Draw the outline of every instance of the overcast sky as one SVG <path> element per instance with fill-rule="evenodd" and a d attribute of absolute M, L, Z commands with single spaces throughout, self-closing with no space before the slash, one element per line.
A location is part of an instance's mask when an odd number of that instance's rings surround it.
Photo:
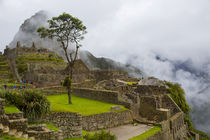
<path fill-rule="evenodd" d="M 83 43 L 83 48 L 88 50 L 99 56 L 115 57 L 119 55 L 123 57 L 124 53 L 144 53 L 144 50 L 151 50 L 165 55 L 173 59 L 185 59 L 193 56 L 194 61 L 199 61 L 201 56 L 203 58 L 208 57 L 210 45 L 210 0 L 176 0 L 172 1 L 164 0 L 114 0 L 61 0 L 57 1 L 49 0 L 0 0 L 0 46 L 1 50 L 10 42 L 24 20 L 30 17 L 35 13 L 41 10 L 46 10 L 56 15 L 66 12 L 83 20 L 88 29 L 88 33 Z"/>
<path fill-rule="evenodd" d="M 97 56 L 101 56 L 108 57 L 121 62 L 133 64 L 138 67 L 149 75 L 153 75 L 161 79 L 176 81 L 182 84 L 187 93 L 187 98 L 189 102 L 196 98 L 200 98 L 203 100 L 198 104 L 207 103 L 209 107 L 209 98 L 197 93 L 204 84 L 210 84 L 201 82 L 203 79 L 190 72 L 181 69 L 174 72 L 174 66 L 171 61 L 185 61 L 188 60 L 194 69 L 201 71 L 203 70 L 210 75 L 210 0 L 61 0 L 57 1 L 49 0 L 0 0 L 0 50 L 4 50 L 5 46 L 11 42 L 15 34 L 24 20 L 30 17 L 40 10 L 46 10 L 56 16 L 64 12 L 72 14 L 82 20 L 87 27 L 88 33 L 86 34 L 83 43 L 83 49 L 87 50 Z M 161 61 L 155 59 L 157 55 L 170 60 L 170 61 Z M 210 134 L 210 122 L 206 123 L 206 127 Z M 202 113 L 209 113 L 206 119 L 210 117 L 210 109 L 209 111 L 205 111 Z M 202 124 L 200 128 L 204 128 L 204 124 Z"/>

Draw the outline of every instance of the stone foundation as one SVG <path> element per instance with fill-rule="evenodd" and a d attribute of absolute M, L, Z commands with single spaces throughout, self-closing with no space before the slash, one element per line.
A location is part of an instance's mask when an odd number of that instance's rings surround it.
<path fill-rule="evenodd" d="M 85 116 L 82 117 L 82 124 L 83 130 L 90 131 L 98 130 L 103 129 L 115 127 L 121 125 L 128 124 L 133 122 L 133 119 L 131 111 L 128 110 L 117 113 L 115 112 L 109 112 L 95 115 Z"/>
<path fill-rule="evenodd" d="M 49 115 L 44 119 L 42 121 L 51 123 L 57 127 L 61 130 L 63 131 L 63 136 L 64 138 L 77 137 L 82 137 L 82 118 L 81 114 L 69 112 L 51 112 L 51 114 Z"/>
<path fill-rule="evenodd" d="M 106 102 L 117 104 L 119 103 L 118 98 L 118 92 L 102 90 L 98 90 L 85 88 L 73 88 L 73 94 L 74 94 L 79 97 L 83 97 L 85 98 L 97 100 L 101 101 Z"/>

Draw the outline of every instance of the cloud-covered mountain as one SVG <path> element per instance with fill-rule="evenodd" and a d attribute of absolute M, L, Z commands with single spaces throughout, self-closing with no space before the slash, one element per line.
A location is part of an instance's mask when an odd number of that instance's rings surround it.
<path fill-rule="evenodd" d="M 39 27 L 43 26 L 47 27 L 47 21 L 50 17 L 49 13 L 45 11 L 40 11 L 28 19 L 26 19 L 22 25 L 21 25 L 19 30 L 12 41 L 9 45 L 10 49 L 16 47 L 17 41 L 20 41 L 21 46 L 26 46 L 31 47 L 33 41 L 34 43 L 35 41 L 36 47 L 43 47 L 57 52 L 61 55 L 64 56 L 63 50 L 59 47 L 59 43 L 56 41 L 49 39 L 41 39 L 36 31 Z M 146 76 L 145 75 L 142 71 L 135 67 L 128 64 L 123 64 L 115 61 L 111 59 L 105 58 L 104 57 L 98 58 L 89 52 L 88 51 L 80 50 L 79 55 L 78 57 L 91 69 L 95 70 L 98 69 L 104 69 L 102 70 L 111 69 L 115 69 L 128 72 L 129 76 L 134 77 L 139 77 L 142 75 Z"/>

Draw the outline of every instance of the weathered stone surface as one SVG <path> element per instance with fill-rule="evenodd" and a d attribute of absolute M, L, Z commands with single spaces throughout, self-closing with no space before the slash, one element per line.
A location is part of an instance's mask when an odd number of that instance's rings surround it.
<path fill-rule="evenodd" d="M 128 110 L 120 112 L 109 112 L 95 115 L 85 116 L 82 117 L 82 124 L 83 130 L 91 131 L 96 130 L 108 128 L 114 127 L 125 124 L 131 123 L 133 122 L 132 113 Z"/>
<path fill-rule="evenodd" d="M 110 109 L 110 111 L 118 111 L 122 110 L 122 106 L 118 105 L 119 106 L 112 106 Z"/>
<path fill-rule="evenodd" d="M 69 112 L 52 112 L 44 119 L 42 120 L 45 122 L 49 122 L 53 124 L 61 130 L 62 130 L 64 139 L 65 138 L 76 137 L 82 137 L 82 118 L 81 114 Z"/>

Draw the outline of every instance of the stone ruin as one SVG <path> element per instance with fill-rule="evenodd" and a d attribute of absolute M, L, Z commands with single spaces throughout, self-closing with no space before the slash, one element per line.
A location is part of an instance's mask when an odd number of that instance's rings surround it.
<path fill-rule="evenodd" d="M 23 118 L 23 112 L 17 113 L 6 114 L 4 111 L 5 104 L 5 100 L 4 100 L 0 98 L 0 136 L 3 134 L 7 134 L 20 138 L 35 140 L 35 139 L 40 140 L 61 140 L 63 139 L 63 135 L 62 131 L 58 131 L 58 132 L 46 128 L 46 125 L 30 125 L 29 127 L 27 119 Z"/>
<path fill-rule="evenodd" d="M 88 131 L 93 130 L 97 130 L 103 128 L 115 127 L 123 124 L 135 122 L 150 124 L 158 124 L 162 126 L 162 131 L 152 138 L 150 139 L 167 140 L 184 140 L 189 133 L 187 126 L 184 122 L 184 114 L 182 111 L 169 95 L 169 92 L 162 82 L 155 78 L 150 78 L 141 80 L 129 77 L 127 73 L 125 72 L 114 70 L 89 70 L 87 66 L 80 60 L 77 60 L 74 70 L 73 81 L 73 93 L 77 96 L 111 103 L 123 105 L 129 109 L 130 111 L 119 114 L 107 113 L 84 117 L 77 114 L 54 114 L 54 117 L 49 117 L 44 120 L 52 123 L 63 130 L 64 137 L 69 137 L 69 134 L 75 134 L 75 136 L 81 136 L 81 130 L 83 129 Z M 66 77 L 68 73 L 66 69 L 67 65 L 65 62 L 35 61 L 27 61 L 23 62 L 27 65 L 27 69 L 21 77 L 26 80 L 31 80 L 40 84 L 43 88 L 37 89 L 42 91 L 46 95 L 58 94 L 66 92 L 66 89 L 60 86 L 60 81 Z M 13 49 L 6 48 L 5 51 L 6 57 L 11 52 L 15 54 L 15 58 L 21 56 L 40 55 L 48 56 L 54 53 L 46 49 L 37 49 L 34 43 L 33 43 L 31 48 L 21 47 L 19 43 L 17 43 L 17 47 Z M 74 118 L 71 123 L 76 125 L 68 125 L 71 127 L 68 127 L 64 120 L 68 120 L 68 116 L 72 116 Z M 96 120 L 102 120 L 102 118 L 109 118 L 110 122 L 105 123 Z M 136 84 L 127 85 L 129 82 Z M 58 124 L 57 121 L 60 118 L 62 118 Z M 117 120 L 113 120 L 110 118 L 118 118 Z M 200 139 L 196 137 L 196 140 Z M 56 120 L 52 118 L 57 118 Z"/>

